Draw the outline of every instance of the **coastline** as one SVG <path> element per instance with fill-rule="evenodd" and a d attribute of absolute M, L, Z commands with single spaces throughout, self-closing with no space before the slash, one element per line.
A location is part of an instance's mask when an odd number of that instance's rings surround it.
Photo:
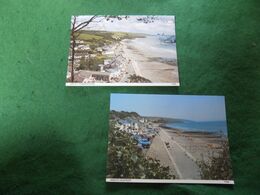
<path fill-rule="evenodd" d="M 221 135 L 217 132 L 215 131 L 209 132 L 211 131 L 201 130 L 189 130 L 178 128 L 166 126 L 164 122 L 163 124 L 159 125 L 159 127 L 169 130 L 171 130 L 171 132 L 179 132 L 183 134 L 187 134 L 187 135 L 189 134 L 193 136 L 202 136 L 215 137 L 219 137 L 223 138 L 223 135 Z M 224 135 L 226 136 L 225 133 Z"/>
<path fill-rule="evenodd" d="M 156 158 L 161 161 L 165 165 L 173 165 L 169 168 L 176 174 L 179 179 L 201 179 L 201 170 L 199 166 L 199 162 L 209 162 L 212 157 L 217 157 L 221 150 L 221 143 L 227 139 L 220 136 L 207 132 L 186 132 L 175 128 L 163 127 L 163 124 L 154 123 L 154 127 L 155 126 L 160 128 L 158 135 L 154 138 L 155 142 L 153 141 L 151 145 L 151 152 L 147 154 L 153 154 L 157 149 L 161 148 L 160 152 L 162 152 L 162 155 L 150 156 Z M 159 139 L 160 141 L 156 140 Z"/>
<path fill-rule="evenodd" d="M 130 136 L 129 139 L 132 139 L 133 148 L 137 147 L 141 155 L 140 157 L 144 158 L 147 160 L 152 160 L 162 167 L 169 174 L 167 177 L 177 180 L 189 180 L 198 181 L 208 179 L 230 180 L 232 177 L 232 171 L 230 168 L 230 164 L 224 164 L 229 162 L 229 158 L 225 156 L 228 154 L 228 141 L 226 137 L 206 132 L 186 132 L 176 128 L 164 128 L 165 122 L 162 118 L 154 117 L 143 117 L 136 112 L 128 112 L 120 111 L 120 112 L 112 110 L 111 115 L 112 119 L 115 121 L 114 128 L 124 132 Z M 217 171 L 218 167 L 223 167 L 223 173 Z M 156 175 L 156 179 L 161 177 Z"/>
<path fill-rule="evenodd" d="M 213 156 L 217 156 L 221 149 L 222 142 L 227 140 L 227 138 L 214 134 L 207 132 L 192 132 L 182 131 L 178 129 L 174 129 L 174 130 L 171 129 L 161 128 L 162 131 L 166 133 L 166 134 L 192 154 L 196 160 L 197 161 L 203 161 L 208 160 Z"/>
<path fill-rule="evenodd" d="M 145 37 L 146 38 L 126 38 L 112 43 L 103 48 L 99 47 L 99 52 L 96 51 L 91 58 L 95 59 L 99 57 L 100 59 L 100 52 L 104 60 L 103 64 L 99 64 L 101 70 L 81 68 L 83 69 L 74 70 L 74 81 L 70 83 L 71 71 L 70 62 L 67 71 L 67 79 L 66 86 L 104 86 L 108 85 L 115 86 L 122 86 L 126 85 L 139 86 L 179 86 L 179 79 L 176 55 L 176 48 L 166 48 L 158 46 L 153 46 L 154 43 L 150 39 Z M 75 59 L 75 67 L 79 67 L 80 59 Z M 140 43 L 135 41 L 140 39 Z"/>
<path fill-rule="evenodd" d="M 143 48 L 142 51 L 132 43 L 131 44 L 132 40 L 127 39 L 120 41 L 121 46 L 122 44 L 123 55 L 131 62 L 130 66 L 131 65 L 135 71 L 135 74 L 143 77 L 150 80 L 153 83 L 177 83 L 179 82 L 178 71 L 178 67 L 176 62 L 175 61 L 174 65 L 170 65 L 165 59 L 165 61 L 160 58 L 156 60 L 157 59 L 150 56 L 149 55 L 149 50 L 148 48 L 146 52 L 144 52 Z"/>

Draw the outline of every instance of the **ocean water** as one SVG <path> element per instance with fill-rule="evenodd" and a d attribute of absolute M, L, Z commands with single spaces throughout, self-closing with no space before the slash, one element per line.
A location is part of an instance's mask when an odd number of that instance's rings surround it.
<path fill-rule="evenodd" d="M 150 57 L 154 57 L 167 59 L 172 60 L 177 59 L 176 50 L 176 44 L 174 43 L 165 42 L 161 40 L 161 36 L 155 36 L 147 36 L 144 38 L 138 38 L 131 40 L 130 44 L 135 48 L 144 53 Z"/>
<path fill-rule="evenodd" d="M 227 135 L 227 126 L 226 121 L 213 121 L 201 122 L 189 121 L 185 121 L 183 122 L 167 123 L 165 126 L 172 128 L 181 129 L 179 130 L 195 132 L 196 131 L 207 132 L 221 134 Z"/>

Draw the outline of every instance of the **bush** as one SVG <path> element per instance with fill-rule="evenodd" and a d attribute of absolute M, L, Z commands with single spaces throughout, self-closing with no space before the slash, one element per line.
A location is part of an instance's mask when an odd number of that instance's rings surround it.
<path fill-rule="evenodd" d="M 165 167 L 160 165 L 160 161 L 155 159 L 145 157 L 142 151 L 142 149 L 138 148 L 134 142 L 134 139 L 127 133 L 114 128 L 114 123 L 110 124 L 110 129 L 108 151 L 107 178 L 128 178 L 135 179 L 133 178 L 142 179 L 174 179 L 176 176 L 169 174 L 169 167 Z"/>
<path fill-rule="evenodd" d="M 218 157 L 212 157 L 211 161 L 209 162 L 200 162 L 199 165 L 201 167 L 202 173 L 201 172 L 202 179 L 222 180 L 228 180 L 232 179 L 232 170 L 230 158 L 229 154 L 228 143 L 227 141 L 223 141 L 221 151 Z"/>
<path fill-rule="evenodd" d="M 131 83 L 151 83 L 151 81 L 150 80 L 143 77 L 139 76 L 135 74 L 131 75 L 128 77 L 128 78 Z"/>

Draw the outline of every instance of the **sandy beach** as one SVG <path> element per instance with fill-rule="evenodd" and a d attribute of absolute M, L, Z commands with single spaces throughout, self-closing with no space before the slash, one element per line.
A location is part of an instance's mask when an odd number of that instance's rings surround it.
<path fill-rule="evenodd" d="M 180 179 L 201 179 L 201 172 L 200 168 L 198 164 L 202 161 L 207 162 L 213 156 L 217 156 L 221 150 L 221 144 L 224 138 L 216 135 L 200 132 L 184 132 L 180 130 L 176 129 L 171 129 L 160 127 L 160 130 L 158 134 L 154 139 L 149 150 L 148 149 L 147 155 L 155 158 L 159 160 L 163 164 L 170 167 L 171 172 L 172 172 Z"/>
<path fill-rule="evenodd" d="M 162 82 L 177 83 L 179 82 L 178 73 L 178 69 L 177 64 L 175 60 L 169 60 L 171 61 L 164 60 L 165 56 L 159 50 L 153 51 L 153 49 L 151 48 L 144 48 L 143 45 L 136 45 L 134 41 L 135 40 L 129 40 L 128 39 L 121 41 L 121 43 L 124 57 L 130 60 L 129 61 L 135 72 L 135 74 L 143 77 L 150 80 L 151 82 L 155 83 Z M 172 55 L 167 57 L 170 57 L 174 55 L 174 52 L 172 52 Z"/>
<path fill-rule="evenodd" d="M 175 131 L 171 129 L 161 128 L 171 139 L 175 141 L 193 156 L 196 161 L 208 161 L 212 156 L 217 157 L 219 153 L 221 150 L 221 148 L 223 141 L 227 141 L 223 137 L 213 134 L 206 133 L 200 132 L 184 132 L 176 130 Z"/>
<path fill-rule="evenodd" d="M 175 43 L 169 44 L 163 44 L 155 37 L 148 36 L 144 38 L 124 39 L 120 41 L 111 43 L 104 48 L 99 48 L 99 52 L 96 51 L 90 59 L 97 60 L 100 55 L 105 59 L 103 63 L 99 64 L 101 70 L 91 69 L 80 69 L 80 62 L 81 58 L 76 60 L 74 65 L 76 68 L 74 71 L 74 82 L 85 83 L 130 83 L 139 82 L 140 78 L 144 80 L 140 82 L 149 83 L 165 83 L 178 85 L 179 83 L 177 60 Z M 67 74 L 67 81 L 70 81 L 71 73 L 71 66 L 69 62 Z M 84 56 L 80 53 L 77 58 Z M 138 77 L 137 81 L 132 78 Z"/>

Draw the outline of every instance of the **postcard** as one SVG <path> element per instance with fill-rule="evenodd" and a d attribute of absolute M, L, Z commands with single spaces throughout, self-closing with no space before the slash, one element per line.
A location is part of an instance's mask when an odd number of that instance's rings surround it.
<path fill-rule="evenodd" d="M 70 43 L 66 81 L 66 86 L 179 86 L 179 79 L 176 48 L 175 21 L 175 16 L 130 15 L 119 15 L 115 16 L 109 15 L 83 15 L 81 16 L 72 16 L 71 20 Z"/>
<path fill-rule="evenodd" d="M 223 96 L 200 96 L 178 95 L 160 95 L 128 94 L 111 94 L 110 101 L 109 129 L 108 148 L 107 169 L 106 182 L 113 182 L 152 183 L 179 183 L 202 184 L 234 184 L 229 149 L 225 105 L 225 100 Z"/>

